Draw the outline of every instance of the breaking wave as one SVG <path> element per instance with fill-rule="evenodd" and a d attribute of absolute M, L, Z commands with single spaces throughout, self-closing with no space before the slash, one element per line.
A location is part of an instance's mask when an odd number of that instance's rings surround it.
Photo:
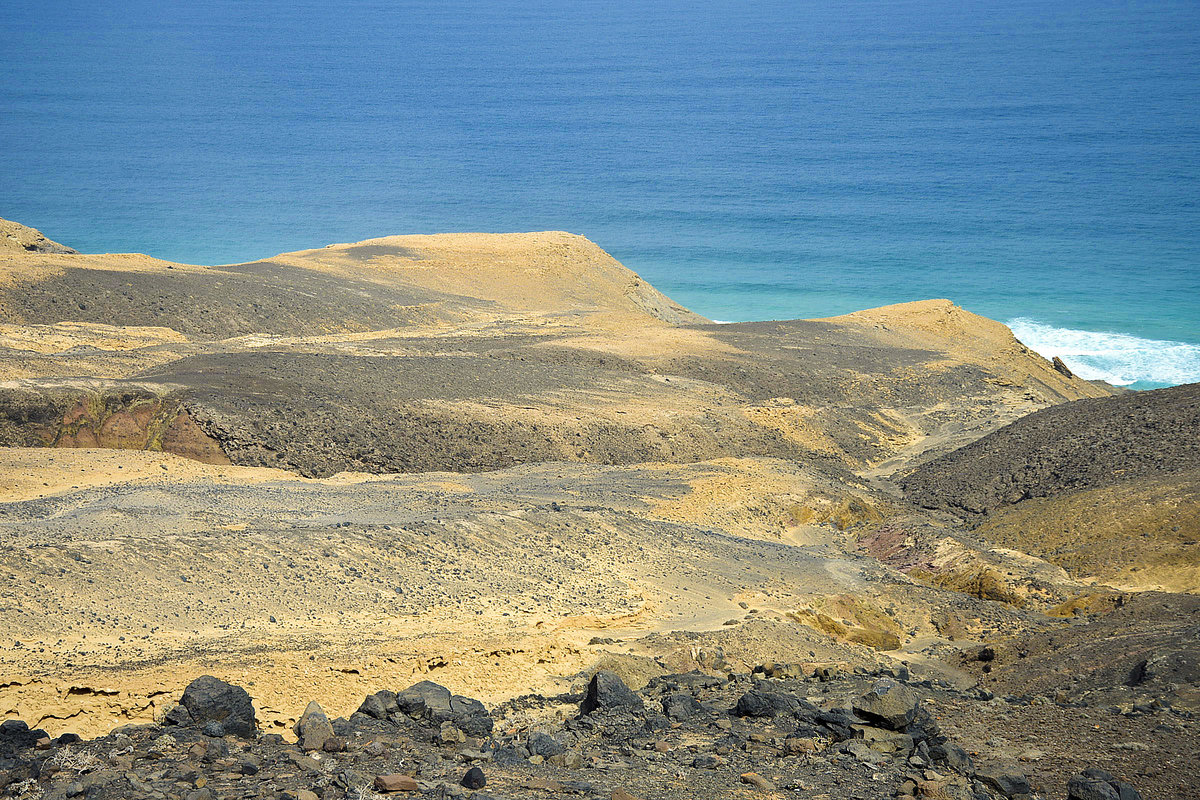
<path fill-rule="evenodd" d="M 1059 357 L 1077 376 L 1090 380 L 1100 379 L 1115 385 L 1128 385 L 1142 383 L 1162 385 L 1175 385 L 1200 381 L 1200 345 L 1174 341 L 1146 339 L 1126 334 L 1089 331 L 1060 328 L 1026 318 L 1016 318 L 1006 323 L 1025 345 L 1047 358 Z"/>

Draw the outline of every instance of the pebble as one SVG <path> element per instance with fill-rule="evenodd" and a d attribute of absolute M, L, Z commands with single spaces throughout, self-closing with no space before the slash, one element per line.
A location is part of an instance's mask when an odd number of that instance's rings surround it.
<path fill-rule="evenodd" d="M 748 772 L 741 774 L 740 779 L 742 782 L 753 786 L 764 791 L 774 791 L 775 787 L 770 781 L 755 772 Z"/>
<path fill-rule="evenodd" d="M 378 775 L 374 780 L 374 787 L 381 792 L 413 792 L 421 790 L 419 785 L 415 779 L 408 775 L 401 774 Z"/>

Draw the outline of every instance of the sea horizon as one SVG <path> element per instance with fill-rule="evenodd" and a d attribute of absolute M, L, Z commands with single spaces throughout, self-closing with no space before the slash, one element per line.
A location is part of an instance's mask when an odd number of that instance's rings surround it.
<path fill-rule="evenodd" d="M 815 318 L 917 299 L 943 298 L 1010 326 L 1027 345 L 1087 376 L 1138 389 L 1200 381 L 1200 89 L 1200 7 L 1184 2 L 1131 6 L 1096 2 L 1060 7 L 1016 0 L 977 10 L 945 2 L 865 2 L 856 6 L 653 2 L 617 12 L 599 3 L 354 2 L 337 11 L 309 1 L 258 9 L 212 0 L 176 7 L 137 1 L 108 10 L 67 0 L 13 8 L 10 42 L 0 50 L 6 93 L 0 101 L 0 146 L 19 167 L 0 176 L 0 214 L 86 252 L 136 251 L 173 261 L 210 264 L 247 262 L 280 253 L 394 234 L 475 231 L 565 230 L 586 236 L 665 293 L 706 317 L 723 320 Z"/>

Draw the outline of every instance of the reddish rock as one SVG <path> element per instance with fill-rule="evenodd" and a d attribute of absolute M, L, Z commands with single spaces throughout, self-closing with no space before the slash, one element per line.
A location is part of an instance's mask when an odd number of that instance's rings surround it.
<path fill-rule="evenodd" d="M 774 787 L 772 783 L 757 773 L 753 772 L 747 772 L 740 776 L 742 782 L 748 784 L 765 791 L 774 791 Z"/>
<path fill-rule="evenodd" d="M 381 775 L 376 777 L 374 783 L 375 788 L 382 792 L 412 792 L 419 791 L 419 786 L 416 780 L 410 776 L 402 774 L 391 774 L 387 775 Z"/>

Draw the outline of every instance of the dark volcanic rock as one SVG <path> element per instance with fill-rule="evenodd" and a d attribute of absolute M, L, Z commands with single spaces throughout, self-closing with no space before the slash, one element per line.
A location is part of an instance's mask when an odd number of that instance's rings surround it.
<path fill-rule="evenodd" d="M 1032 794 L 1032 789 L 1027 778 L 1022 774 L 999 769 L 979 772 L 977 776 L 980 781 L 1003 796 L 1009 798 L 1013 798 Z"/>
<path fill-rule="evenodd" d="M 529 735 L 527 742 L 528 749 L 531 754 L 549 758 L 564 752 L 565 748 L 563 744 L 554 737 L 545 733 L 535 732 Z"/>
<path fill-rule="evenodd" d="M 662 701 L 663 713 L 672 720 L 684 721 L 706 712 L 704 708 L 690 693 L 678 692 L 664 697 Z"/>
<path fill-rule="evenodd" d="M 647 690 L 666 689 L 672 691 L 688 691 L 692 692 L 704 689 L 713 689 L 723 686 L 728 682 L 725 678 L 713 676 L 697 671 L 656 676 L 647 683 Z"/>
<path fill-rule="evenodd" d="M 184 333 L 221 339 L 253 333 L 304 335 L 320 330 L 341 331 L 399 327 L 421 320 L 420 304 L 442 300 L 479 307 L 479 301 L 413 287 L 395 286 L 333 276 L 295 266 L 265 261 L 248 264 L 227 265 L 200 271 L 182 269 L 145 271 L 133 274 L 116 270 L 69 266 L 59 272 L 50 272 L 16 286 L 0 288 L 0 303 L 8 305 L 10 312 L 29 322 L 51 322 L 63 320 L 134 326 L 146 325 L 165 326 Z"/>
<path fill-rule="evenodd" d="M 522 765 L 526 763 L 528 758 L 527 753 L 520 748 L 511 745 L 508 745 L 497 748 L 494 752 L 492 758 L 492 763 L 498 766 L 507 767 Z"/>
<path fill-rule="evenodd" d="M 461 785 L 471 790 L 483 788 L 487 782 L 486 777 L 482 770 L 478 767 L 473 767 L 467 771 L 461 781 Z"/>
<path fill-rule="evenodd" d="M 451 707 L 451 692 L 445 687 L 429 681 L 422 681 L 396 694 L 396 702 L 399 709 L 409 716 L 418 719 L 426 719 L 432 722 L 439 723 L 452 719 L 453 715 Z"/>
<path fill-rule="evenodd" d="M 630 710 L 641 710 L 645 708 L 642 699 L 635 693 L 614 673 L 602 670 L 596 673 L 590 681 L 586 695 L 580 707 L 581 714 L 589 714 L 597 710 L 623 709 Z"/>
<path fill-rule="evenodd" d="M 890 678 L 883 678 L 876 682 L 870 691 L 856 699 L 852 706 L 854 712 L 870 722 L 892 730 L 902 730 L 916 719 L 918 705 L 916 696 L 901 684 Z"/>
<path fill-rule="evenodd" d="M 391 714 L 400 711 L 396 693 L 388 690 L 382 690 L 366 697 L 357 711 L 381 720 L 387 720 Z"/>
<path fill-rule="evenodd" d="M 752 690 L 742 695 L 738 700 L 733 710 L 737 716 L 746 717 L 773 717 L 779 714 L 795 713 L 800 707 L 800 703 L 794 698 L 781 693 L 756 690 Z"/>
<path fill-rule="evenodd" d="M 999 646 L 987 677 L 996 695 L 1029 693 L 1048 697 L 1061 696 L 1069 702 L 1091 705 L 1114 705 L 1142 697 L 1153 698 L 1181 713 L 1196 714 L 1200 706 L 1200 596 L 1146 592 L 1119 598 L 1115 610 L 1078 623 L 1065 630 L 1030 633 Z"/>
<path fill-rule="evenodd" d="M 178 705 L 173 708 L 163 717 L 163 725 L 170 725 L 181 726 L 190 725 L 193 721 L 190 713 L 186 707 L 182 705 Z"/>
<path fill-rule="evenodd" d="M 485 736 L 491 733 L 494 723 L 483 704 L 477 700 L 451 694 L 448 688 L 429 681 L 422 681 L 395 695 L 395 703 L 398 709 L 412 718 L 425 721 L 436 727 L 448 721 L 465 734 L 473 736 Z M 382 692 L 367 698 L 362 707 L 370 705 L 375 711 L 384 710 L 390 706 L 391 698 Z"/>
<path fill-rule="evenodd" d="M 202 676 L 187 686 L 180 701 L 188 711 L 194 723 L 203 724 L 211 721 L 221 723 L 227 733 L 244 738 L 253 738 L 256 733 L 256 718 L 251 698 L 244 689 L 227 683 L 212 676 Z"/>
<path fill-rule="evenodd" d="M 1090 767 L 1070 779 L 1068 783 L 1068 800 L 1141 800 L 1141 794 L 1131 785 L 1098 768 Z"/>
<path fill-rule="evenodd" d="M 492 732 L 494 723 L 485 706 L 479 700 L 453 695 L 451 699 L 451 708 L 454 724 L 467 735 L 474 736 L 486 736 Z"/>
<path fill-rule="evenodd" d="M 929 749 L 930 756 L 934 762 L 945 765 L 959 774 L 970 776 L 975 775 L 975 765 L 970 755 L 962 748 L 950 742 L 946 742 L 932 745 Z"/>
<path fill-rule="evenodd" d="M 304 754 L 275 733 L 243 743 L 200 737 L 195 729 L 126 726 L 93 742 L 77 742 L 62 754 L 48 752 L 59 745 L 34 744 L 6 760 L 0 752 L 0 796 L 20 798 L 111 800 L 172 796 L 182 800 L 256 797 L 303 800 L 355 798 L 372 786 L 389 796 L 486 797 L 480 790 L 497 785 L 509 800 L 541 800 L 547 796 L 590 798 L 645 797 L 666 800 L 715 800 L 754 792 L 862 800 L 923 797 L 950 800 L 1033 800 L 1032 783 L 1009 767 L 985 768 L 973 781 L 966 752 L 949 740 L 924 708 L 902 733 L 867 725 L 839 710 L 842 699 L 871 686 L 872 676 L 861 674 L 841 676 L 833 685 L 810 680 L 756 681 L 742 674 L 716 686 L 690 691 L 673 687 L 638 714 L 619 704 L 588 716 L 506 714 L 503 705 L 495 711 L 504 731 L 493 740 L 465 742 L 459 729 L 453 741 L 442 741 L 428 714 L 478 709 L 475 703 L 428 682 L 402 695 L 417 721 L 394 713 L 387 722 L 362 712 L 333 724 L 339 735 L 326 740 L 325 753 Z M 1071 779 L 1070 800 L 1138 800 L 1137 791 L 1107 773 L 1091 768 Z M 1113 770 L 1144 775 L 1156 797 L 1191 797 L 1185 769 L 1166 784 L 1185 791 L 1167 791 L 1149 775 L 1149 764 L 1177 762 L 1188 747 L 1177 745 L 1136 764 L 1114 764 Z M 954 689 L 920 685 L 907 688 L 933 700 L 944 723 L 964 714 L 971 723 L 977 701 Z M 686 693 L 707 712 L 659 731 L 649 724 L 662 700 L 679 701 Z M 757 707 L 795 706 L 795 713 L 733 719 L 717 712 L 748 696 Z M 1063 788 L 1071 774 L 1047 759 L 1035 772 L 1038 789 Z M 35 733 L 13 721 L 0 727 L 0 744 L 12 737 L 27 740 Z M 841 743 L 827 732 L 840 723 L 853 724 L 856 738 Z M 296 728 L 302 739 L 318 708 L 312 703 Z M 826 693 L 830 711 L 805 701 Z M 1184 739 L 1193 734 L 1181 721 L 1170 725 Z"/>

